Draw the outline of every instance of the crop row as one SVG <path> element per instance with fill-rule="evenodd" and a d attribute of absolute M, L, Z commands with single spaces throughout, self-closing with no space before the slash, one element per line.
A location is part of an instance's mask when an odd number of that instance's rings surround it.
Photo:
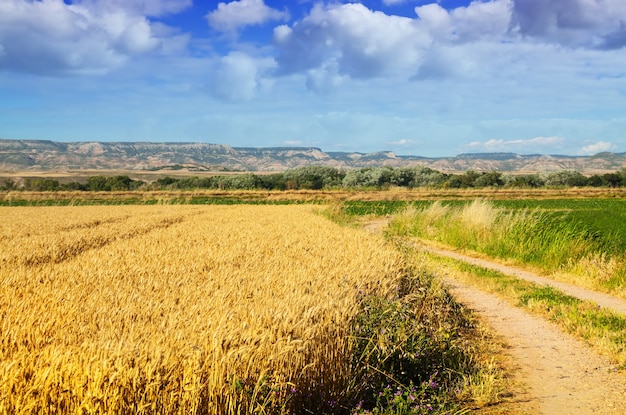
<path fill-rule="evenodd" d="M 6 208 L 0 228 L 0 333 L 0 414 L 105 413 L 282 413 L 295 406 L 320 413 L 339 400 L 351 378 L 348 324 L 357 311 L 359 298 L 367 294 L 385 295 L 393 290 L 404 268 L 401 255 L 381 240 L 365 232 L 336 226 L 313 212 L 313 206 L 112 206 L 104 207 Z M 60 255 L 69 248 L 71 255 Z"/>

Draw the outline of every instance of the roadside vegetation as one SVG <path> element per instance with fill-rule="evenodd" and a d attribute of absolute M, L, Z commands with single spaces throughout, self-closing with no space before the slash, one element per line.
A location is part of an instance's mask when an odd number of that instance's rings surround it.
<path fill-rule="evenodd" d="M 580 300 L 550 287 L 545 287 L 478 266 L 420 251 L 413 245 L 414 238 L 423 243 L 449 247 L 456 250 L 469 251 L 536 270 L 553 278 L 626 298 L 626 202 L 622 199 L 506 199 L 502 200 L 387 202 L 347 202 L 337 209 L 349 218 L 388 216 L 389 223 L 385 229 L 387 236 L 415 251 L 422 259 L 425 272 L 442 277 L 450 276 L 504 297 L 513 304 L 545 317 L 561 326 L 567 331 L 584 340 L 615 363 L 617 369 L 626 369 L 626 317 L 589 301 Z"/>
<path fill-rule="evenodd" d="M 336 225 L 322 217 L 315 206 L 158 206 L 3 207 L 0 228 L 0 381 L 0 414 L 68 413 L 207 414 L 459 414 L 500 401 L 503 385 L 496 362 L 479 353 L 488 342 L 466 311 L 454 301 L 436 279 L 421 270 L 410 252 L 400 250 L 376 235 Z"/>
<path fill-rule="evenodd" d="M 619 199 L 539 201 L 493 201 L 479 200 L 461 203 L 442 203 L 437 201 L 417 207 L 412 205 L 396 215 L 390 224 L 389 232 L 396 235 L 408 235 L 463 250 L 472 251 L 508 262 L 533 268 L 553 278 L 621 296 L 626 298 L 626 203 Z"/>

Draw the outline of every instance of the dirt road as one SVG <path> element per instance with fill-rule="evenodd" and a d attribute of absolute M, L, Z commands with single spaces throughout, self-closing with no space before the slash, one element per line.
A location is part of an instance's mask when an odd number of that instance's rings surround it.
<path fill-rule="evenodd" d="M 626 414 L 626 374 L 615 371 L 608 360 L 594 352 L 583 342 L 565 333 L 556 325 L 510 305 L 498 297 L 448 278 L 446 283 L 455 297 L 476 312 L 491 326 L 494 331 L 505 338 L 508 345 L 507 352 L 515 370 L 513 375 L 518 384 L 525 385 L 527 389 L 514 392 L 515 409 L 522 414 L 570 415 L 597 414 Z M 532 273 L 486 260 L 474 258 L 454 252 L 418 245 L 419 249 L 471 263 L 543 285 L 550 285 L 570 295 L 595 302 L 603 307 L 609 307 L 626 315 L 626 301 L 571 285 L 556 282 Z"/>
<path fill-rule="evenodd" d="M 513 368 L 514 383 L 522 386 L 513 392 L 513 407 L 516 414 L 573 415 L 597 414 L 604 415 L 626 415 L 626 374 L 615 370 L 609 361 L 592 350 L 583 342 L 565 333 L 556 325 L 513 306 L 497 296 L 448 278 L 445 281 L 453 295 L 461 302 L 473 310 L 500 336 L 506 339 L 508 360 Z M 626 301 L 566 284 L 558 283 L 525 271 L 486 260 L 473 258 L 450 251 L 421 246 L 415 247 L 441 255 L 472 263 L 541 284 L 548 284 L 572 296 L 593 301 L 604 307 L 610 307 L 626 315 Z M 377 223 L 365 227 L 371 231 L 378 231 L 384 225 Z"/>
<path fill-rule="evenodd" d="M 516 383 L 526 386 L 523 390 L 513 391 L 514 408 L 521 414 L 572 415 L 597 414 L 626 414 L 626 376 L 613 370 L 610 362 L 595 353 L 582 342 L 563 332 L 555 325 L 541 318 L 533 316 L 495 296 L 452 280 L 446 280 L 453 295 L 460 301 L 480 315 L 494 331 L 505 338 L 508 345 L 507 352 L 511 366 L 515 369 L 513 375 Z"/>
<path fill-rule="evenodd" d="M 538 275 L 518 268 L 503 265 L 496 262 L 464 255 L 457 252 L 432 247 L 423 245 L 418 245 L 418 249 L 430 252 L 439 255 L 462 261 L 485 268 L 495 270 L 499 272 L 542 285 L 548 285 L 564 293 L 580 299 L 592 301 L 603 307 L 609 308 L 622 314 L 626 315 L 626 300 L 586 289 L 574 285 L 556 281 Z"/>

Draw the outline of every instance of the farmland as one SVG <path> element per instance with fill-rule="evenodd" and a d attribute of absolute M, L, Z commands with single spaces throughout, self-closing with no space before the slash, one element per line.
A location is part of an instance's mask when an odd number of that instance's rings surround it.
<path fill-rule="evenodd" d="M 475 344 L 467 349 L 472 324 L 440 286 L 414 268 L 410 260 L 379 236 L 339 226 L 318 214 L 315 206 L 256 206 L 136 205 L 110 206 L 3 207 L 0 240 L 0 414 L 109 414 L 118 413 L 209 414 L 356 413 L 384 405 L 385 396 L 396 404 L 400 393 L 413 413 L 447 411 L 472 398 L 462 379 L 480 376 Z M 446 390 L 457 389 L 452 401 Z"/>
<path fill-rule="evenodd" d="M 620 295 L 624 292 L 624 241 L 626 212 L 622 194 L 611 190 L 569 189 L 510 191 L 483 190 L 355 192 L 350 191 L 240 192 L 7 192 L 2 195 L 0 240 L 0 414 L 60 413 L 65 414 L 159 413 L 234 414 L 410 414 L 453 413 L 501 402 L 506 387 L 499 363 L 491 361 L 484 351 L 497 346 L 443 287 L 437 275 L 460 266 L 428 259 L 403 242 L 411 239 L 486 255 L 538 270 L 551 277 Z M 520 291 L 519 298 L 537 310 L 545 301 L 549 316 L 568 305 L 568 331 L 586 329 L 584 336 L 623 366 L 623 332 L 602 312 L 557 294 L 499 278 L 500 291 Z M 350 224 L 386 215 L 388 238 L 331 222 Z M 480 286 L 481 269 L 460 269 Z"/>

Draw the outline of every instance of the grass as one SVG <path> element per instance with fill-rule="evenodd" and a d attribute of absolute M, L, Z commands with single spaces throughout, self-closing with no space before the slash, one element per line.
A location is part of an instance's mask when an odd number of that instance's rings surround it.
<path fill-rule="evenodd" d="M 626 208 L 624 201 L 588 201 L 596 210 L 580 208 L 581 202 L 558 201 L 558 205 L 571 207 L 556 209 L 554 201 L 547 201 L 542 209 L 538 208 L 539 201 L 527 207 L 528 202 L 521 203 L 516 209 L 517 201 L 495 202 L 476 200 L 469 203 L 446 204 L 434 202 L 419 208 L 411 206 L 405 211 L 394 216 L 389 229 L 390 234 L 410 235 L 460 249 L 478 252 L 550 274 L 553 278 L 626 297 L 626 256 L 622 247 L 626 238 L 626 229 L 620 219 Z M 615 218 L 621 221 L 619 225 L 612 225 Z M 597 218 L 593 221 L 585 221 L 592 216 Z M 614 211 L 607 212 L 608 207 L 615 207 Z"/>
<path fill-rule="evenodd" d="M 551 287 L 542 286 L 515 278 L 496 271 L 452 259 L 439 257 L 433 254 L 424 254 L 426 267 L 435 273 L 443 267 L 455 278 L 506 298 L 511 303 L 531 312 L 542 316 L 556 323 L 570 333 L 584 340 L 601 353 L 610 358 L 620 370 L 626 368 L 626 317 L 610 310 L 598 307 L 595 303 L 578 299 L 563 293 Z"/>

